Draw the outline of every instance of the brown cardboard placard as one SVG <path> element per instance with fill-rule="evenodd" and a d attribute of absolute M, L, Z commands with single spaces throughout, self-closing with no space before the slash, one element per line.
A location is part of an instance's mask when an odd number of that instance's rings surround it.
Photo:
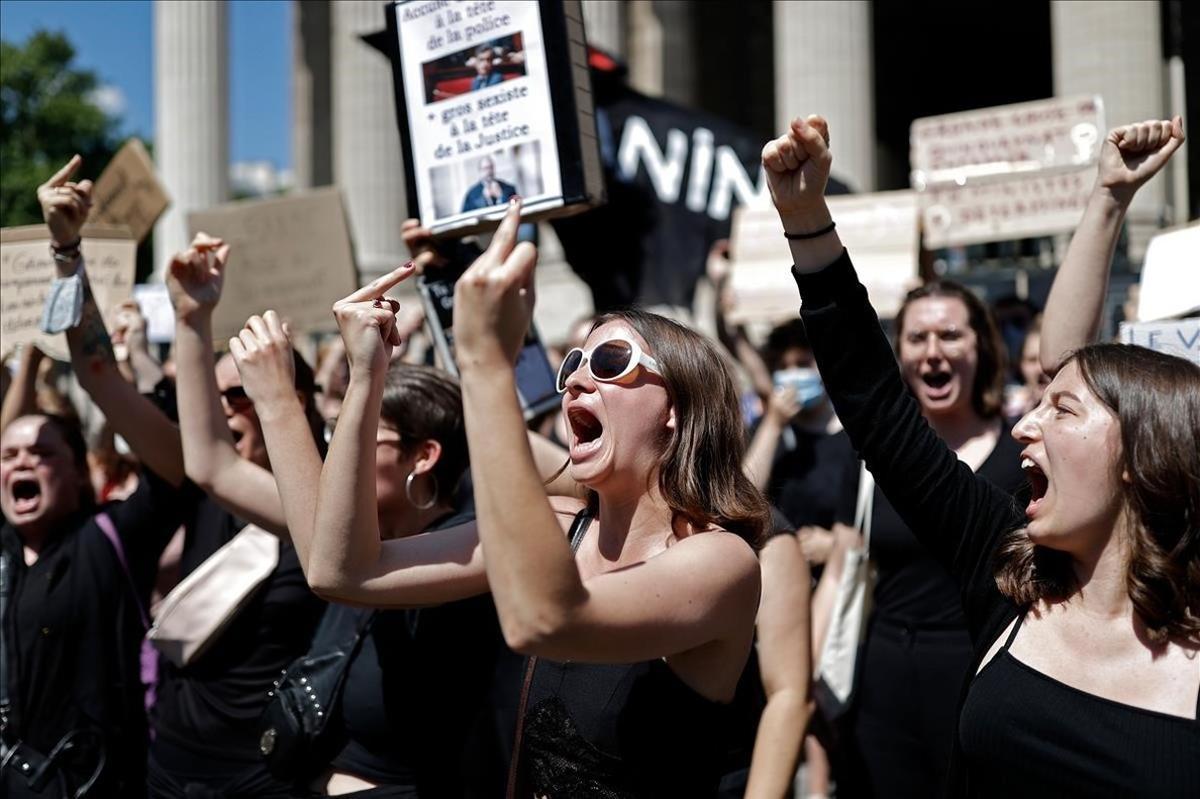
<path fill-rule="evenodd" d="M 170 204 L 171 200 L 164 187 L 158 179 L 151 158 L 139 138 L 130 138 L 120 149 L 95 182 L 92 193 L 93 205 L 90 215 L 91 221 L 103 224 L 128 226 L 136 240 L 140 243 L 148 235 L 157 220 Z"/>
<path fill-rule="evenodd" d="M 39 331 L 43 305 L 56 271 L 49 247 L 49 232 L 45 224 L 0 229 L 0 355 L 6 356 L 19 345 L 32 343 L 48 355 L 59 360 L 69 360 L 65 334 L 47 335 Z M 107 327 L 118 305 L 131 296 L 135 274 L 137 243 L 128 227 L 89 225 L 83 229 L 81 246 L 89 282 Z"/>
<path fill-rule="evenodd" d="M 231 248 L 221 300 L 213 314 L 214 339 L 221 343 L 241 330 L 249 316 L 273 309 L 297 331 L 334 331 L 336 327 L 331 311 L 332 304 L 354 290 L 359 282 L 340 192 L 335 186 L 277 198 L 236 202 L 188 214 L 188 226 L 191 236 L 201 231 L 224 240 Z"/>

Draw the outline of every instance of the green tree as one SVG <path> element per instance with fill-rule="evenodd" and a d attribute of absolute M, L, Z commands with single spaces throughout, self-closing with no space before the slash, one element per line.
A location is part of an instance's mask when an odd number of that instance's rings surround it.
<path fill-rule="evenodd" d="M 95 178 L 117 150 L 116 122 L 89 99 L 99 82 L 94 73 L 73 65 L 75 50 L 64 34 L 40 31 L 32 35 L 23 46 L 0 41 L 0 223 L 4 226 L 41 223 L 41 213 L 36 198 L 36 187 L 77 152 L 84 157 L 84 166 L 76 179 Z"/>

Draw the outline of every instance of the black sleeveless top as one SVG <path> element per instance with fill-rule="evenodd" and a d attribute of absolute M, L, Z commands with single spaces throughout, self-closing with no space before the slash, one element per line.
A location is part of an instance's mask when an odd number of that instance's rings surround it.
<path fill-rule="evenodd" d="M 713 797 L 726 763 L 726 731 L 732 708 L 701 696 L 682 681 L 662 659 L 629 664 L 589 664 L 537 659 L 533 667 L 521 738 L 519 797 L 622 799 L 638 797 Z M 571 539 L 574 547 L 586 528 L 575 534 L 581 519 L 588 521 L 586 509 L 577 516 Z"/>
<path fill-rule="evenodd" d="M 1071 687 L 1022 663 L 1008 651 L 1024 619 L 1019 617 L 1003 647 L 972 681 L 961 713 L 959 737 L 976 795 L 988 797 L 1111 797 L 1116 796 L 1165 797 L 1200 796 L 1200 722 L 1115 702 Z"/>

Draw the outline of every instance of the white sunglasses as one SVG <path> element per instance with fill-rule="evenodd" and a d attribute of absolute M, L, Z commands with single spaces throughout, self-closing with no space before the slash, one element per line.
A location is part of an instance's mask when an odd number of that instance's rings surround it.
<path fill-rule="evenodd" d="M 566 355 L 559 369 L 556 381 L 556 388 L 559 393 L 565 393 L 567 379 L 584 364 L 593 380 L 601 382 L 616 382 L 629 375 L 639 365 L 654 374 L 662 375 L 655 359 L 643 353 L 638 343 L 629 339 L 618 337 L 613 337 L 596 344 L 590 349 L 573 348 Z"/>

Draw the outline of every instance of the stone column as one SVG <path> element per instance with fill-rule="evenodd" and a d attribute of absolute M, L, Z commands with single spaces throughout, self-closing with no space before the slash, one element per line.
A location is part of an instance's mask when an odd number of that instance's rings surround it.
<path fill-rule="evenodd" d="M 1099 93 L 1103 98 L 1108 127 L 1162 117 L 1166 114 L 1159 3 L 1136 0 L 1095 0 L 1064 2 L 1057 0 L 1051 4 L 1054 87 L 1056 96 Z M 1164 174 L 1160 174 L 1138 192 L 1128 215 L 1129 253 L 1132 260 L 1141 260 L 1148 239 L 1165 212 L 1167 182 Z"/>
<path fill-rule="evenodd" d="M 857 0 L 774 0 L 774 13 L 777 133 L 782 132 L 794 116 L 819 113 L 829 120 L 832 145 L 836 154 L 834 172 L 856 192 L 870 192 L 876 188 L 875 155 L 876 151 L 872 70 L 873 64 L 870 4 Z"/>
<path fill-rule="evenodd" d="M 292 152 L 296 189 L 307 189 L 332 183 L 332 138 L 331 49 L 330 6 L 328 0 L 295 0 L 292 4 L 293 26 L 292 112 L 293 126 Z"/>
<path fill-rule="evenodd" d="M 625 57 L 625 0 L 582 0 L 582 8 L 588 41 L 618 57 Z"/>
<path fill-rule="evenodd" d="M 364 281 L 397 267 L 408 257 L 399 232 L 407 215 L 405 181 L 396 115 L 391 66 L 386 57 L 362 41 L 359 34 L 375 32 L 385 27 L 383 5 L 377 0 L 340 0 L 331 4 L 332 56 L 333 178 L 343 192 L 360 273 Z"/>
<path fill-rule="evenodd" d="M 228 6 L 224 3 L 201 0 L 157 0 L 154 4 L 155 102 L 155 157 L 160 175 L 173 201 L 155 228 L 155 277 L 159 280 L 170 254 L 186 247 L 189 240 L 186 222 L 187 212 L 215 206 L 227 199 L 229 162 L 228 131 Z"/>

